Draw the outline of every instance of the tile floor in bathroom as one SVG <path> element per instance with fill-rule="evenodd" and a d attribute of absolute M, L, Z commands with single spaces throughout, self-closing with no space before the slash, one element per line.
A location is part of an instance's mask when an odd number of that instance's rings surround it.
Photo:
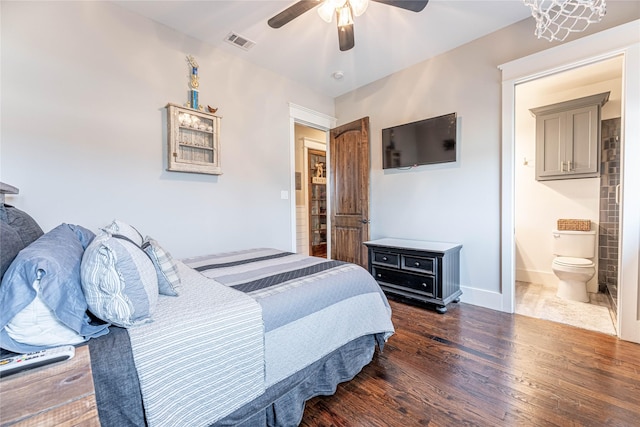
<path fill-rule="evenodd" d="M 612 313 L 609 297 L 603 293 L 589 293 L 590 303 L 584 303 L 562 299 L 556 296 L 557 287 L 539 284 L 516 281 L 516 305 L 515 312 L 522 315 L 549 320 L 616 336 L 615 313 Z"/>

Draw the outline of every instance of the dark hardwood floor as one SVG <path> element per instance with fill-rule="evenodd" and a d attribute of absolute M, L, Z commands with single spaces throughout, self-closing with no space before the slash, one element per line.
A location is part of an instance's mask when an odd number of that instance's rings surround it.
<path fill-rule="evenodd" d="M 382 353 L 376 352 L 374 360 L 351 381 L 339 386 L 335 395 L 317 397 L 307 402 L 302 426 L 627 426 L 640 426 L 640 345 L 623 341 L 611 336 L 565 325 L 519 315 L 513 315 L 465 304 L 450 304 L 446 314 L 391 301 L 396 334 L 390 338 Z"/>

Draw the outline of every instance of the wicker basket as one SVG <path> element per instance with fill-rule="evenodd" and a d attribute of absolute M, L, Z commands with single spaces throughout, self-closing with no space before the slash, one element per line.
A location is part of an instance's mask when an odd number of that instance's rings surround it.
<path fill-rule="evenodd" d="M 591 231 L 591 221 L 582 219 L 558 219 L 557 226 L 558 230 L 583 231 Z"/>

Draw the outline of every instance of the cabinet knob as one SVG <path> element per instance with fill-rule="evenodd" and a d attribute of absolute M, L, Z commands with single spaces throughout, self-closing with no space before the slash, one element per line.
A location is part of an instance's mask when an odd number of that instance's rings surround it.
<path fill-rule="evenodd" d="M 389 259 L 385 256 L 383 256 L 382 260 L 385 261 L 387 261 Z"/>
<path fill-rule="evenodd" d="M 426 283 L 422 283 L 422 286 L 426 288 L 427 286 L 427 284 Z"/>
<path fill-rule="evenodd" d="M 379 273 L 378 272 L 377 277 L 382 277 L 381 273 Z"/>
<path fill-rule="evenodd" d="M 420 262 L 415 262 L 414 266 L 415 265 L 417 267 L 421 266 L 420 265 Z"/>

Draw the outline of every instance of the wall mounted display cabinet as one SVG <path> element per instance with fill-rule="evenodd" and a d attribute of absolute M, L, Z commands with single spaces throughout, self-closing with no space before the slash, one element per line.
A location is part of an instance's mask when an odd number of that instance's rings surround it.
<path fill-rule="evenodd" d="M 600 153 L 599 145 L 600 137 L 601 108 L 609 100 L 609 92 L 541 107 L 530 109 L 531 113 L 536 117 L 536 179 L 540 181 L 564 179 L 599 177 Z"/>
<path fill-rule="evenodd" d="M 220 162 L 220 122 L 221 118 L 212 114 L 169 103 L 166 107 L 168 131 L 167 135 L 168 153 L 168 171 L 173 171 L 197 173 L 218 175 L 222 174 Z"/>

